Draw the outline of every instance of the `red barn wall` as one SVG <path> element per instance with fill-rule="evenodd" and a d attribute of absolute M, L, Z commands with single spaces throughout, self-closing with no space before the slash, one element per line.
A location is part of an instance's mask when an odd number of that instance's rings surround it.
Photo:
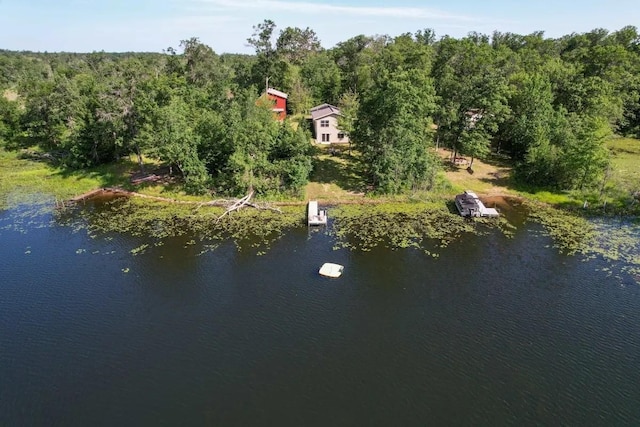
<path fill-rule="evenodd" d="M 282 111 L 276 112 L 276 114 L 279 120 L 284 120 L 286 116 L 286 99 L 270 94 L 268 94 L 269 99 L 276 102 L 275 103 L 274 108 L 278 109 L 282 109 Z"/>

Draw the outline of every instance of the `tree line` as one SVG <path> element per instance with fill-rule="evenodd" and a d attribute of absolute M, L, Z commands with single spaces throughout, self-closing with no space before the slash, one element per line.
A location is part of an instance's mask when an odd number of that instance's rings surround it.
<path fill-rule="evenodd" d="M 267 20 L 255 26 L 247 41 L 255 50 L 255 55 L 218 54 L 194 37 L 162 53 L 41 53 L 0 51 L 0 88 L 18 93 L 17 101 L 0 96 L 0 139 L 8 148 L 38 145 L 70 168 L 84 168 L 115 161 L 127 155 L 147 156 L 165 163 L 183 178 L 188 191 L 239 194 L 250 188 L 261 194 L 297 193 L 305 186 L 312 170 L 311 147 L 303 116 L 315 105 L 326 102 L 341 107 L 340 125 L 350 136 L 364 172 L 363 180 L 381 193 L 396 193 L 432 187 L 440 164 L 431 148 L 442 145 L 473 159 L 486 157 L 492 151 L 506 155 L 514 164 L 515 178 L 529 184 L 565 189 L 588 188 L 598 184 L 609 162 L 604 142 L 612 133 L 640 137 L 640 34 L 631 26 L 612 32 L 601 29 L 549 39 L 541 32 L 524 35 L 495 32 L 490 35 L 470 33 L 464 38 L 440 37 L 428 29 L 393 37 L 360 35 L 323 50 L 314 30 L 288 27 L 278 32 L 274 21 Z M 257 102 L 268 78 L 269 85 L 289 94 L 288 107 L 297 123 L 275 121 L 267 102 Z"/>

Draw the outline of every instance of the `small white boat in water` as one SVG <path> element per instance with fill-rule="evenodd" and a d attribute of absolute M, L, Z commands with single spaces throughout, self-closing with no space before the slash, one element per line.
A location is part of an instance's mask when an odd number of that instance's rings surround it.
<path fill-rule="evenodd" d="M 319 271 L 319 274 L 326 277 L 336 278 L 340 277 L 344 269 L 344 266 L 338 264 L 332 263 L 326 263 L 322 265 Z"/>

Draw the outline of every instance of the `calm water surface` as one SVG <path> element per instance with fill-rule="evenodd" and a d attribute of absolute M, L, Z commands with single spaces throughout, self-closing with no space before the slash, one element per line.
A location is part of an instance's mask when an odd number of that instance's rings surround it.
<path fill-rule="evenodd" d="M 521 225 L 512 240 L 496 232 L 485 236 L 466 236 L 443 250 L 436 260 L 416 250 L 333 251 L 334 239 L 324 231 L 310 234 L 303 228 L 287 233 L 262 257 L 251 251 L 238 251 L 230 242 L 199 256 L 203 246 L 187 244 L 194 236 L 173 238 L 137 257 L 129 251 L 146 241 L 119 234 L 93 238 L 64 226 L 38 227 L 29 223 L 15 227 L 14 212 L 0 212 L 0 425 L 507 425 L 640 425 L 640 288 L 630 276 L 601 273 L 604 262 L 560 255 L 534 224 Z M 322 279 L 316 270 L 328 260 L 346 265 L 344 276 L 338 280 Z"/>

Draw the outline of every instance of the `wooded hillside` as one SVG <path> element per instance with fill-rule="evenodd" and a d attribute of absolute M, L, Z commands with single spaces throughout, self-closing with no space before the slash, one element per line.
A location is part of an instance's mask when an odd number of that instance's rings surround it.
<path fill-rule="evenodd" d="M 254 189 L 259 194 L 295 193 L 305 186 L 312 168 L 311 146 L 303 117 L 311 107 L 326 102 L 342 108 L 341 127 L 350 134 L 364 173 L 362 179 L 379 193 L 396 193 L 432 187 L 439 165 L 431 147 L 446 146 L 471 158 L 482 158 L 492 151 L 506 154 L 515 165 L 515 178 L 533 185 L 567 189 L 597 187 L 607 167 L 609 154 L 603 142 L 614 133 L 640 138 L 640 34 L 631 26 L 612 32 L 603 29 L 551 39 L 540 33 L 525 35 L 497 32 L 491 35 L 471 33 L 466 38 L 437 37 L 431 29 L 396 37 L 359 35 L 325 50 L 312 29 L 288 28 L 278 31 L 274 22 L 267 20 L 255 26 L 248 41 L 255 49 L 255 55 L 220 55 L 194 37 L 162 53 L 43 53 L 0 51 L 0 88 L 7 96 L 0 96 L 0 143 L 7 149 L 37 146 L 67 168 L 84 168 L 113 161 L 130 154 L 153 158 L 171 167 L 191 192 L 211 191 L 235 195 Z M 288 105 L 292 119 L 277 123 L 265 103 L 257 102 L 268 76 L 269 85 L 289 94 Z"/>

